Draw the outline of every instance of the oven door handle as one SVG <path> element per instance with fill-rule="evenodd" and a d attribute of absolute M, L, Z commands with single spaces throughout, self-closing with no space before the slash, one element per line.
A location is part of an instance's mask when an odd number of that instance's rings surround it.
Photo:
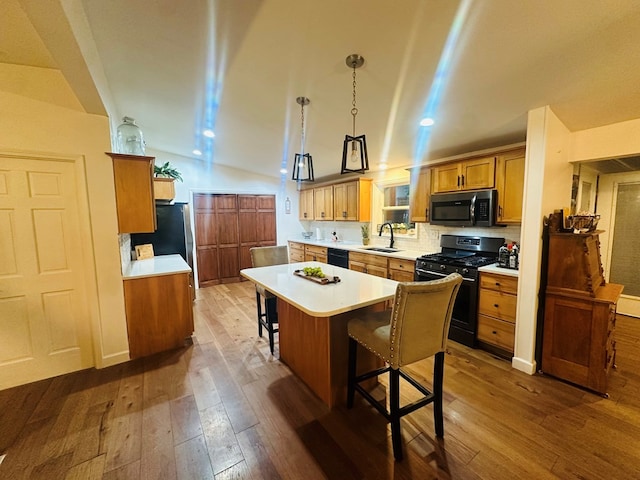
<path fill-rule="evenodd" d="M 418 275 L 430 275 L 444 278 L 444 277 L 448 276 L 448 273 L 443 273 L 431 271 L 424 270 L 422 269 L 416 268 L 415 271 Z"/>
<path fill-rule="evenodd" d="M 430 271 L 425 270 L 417 268 L 416 267 L 415 272 L 415 273 L 419 275 L 435 276 L 441 278 L 443 278 L 449 275 L 451 273 L 445 273 Z M 468 282 L 472 282 L 474 283 L 477 281 L 473 278 L 469 278 L 463 276 L 463 280 Z"/>

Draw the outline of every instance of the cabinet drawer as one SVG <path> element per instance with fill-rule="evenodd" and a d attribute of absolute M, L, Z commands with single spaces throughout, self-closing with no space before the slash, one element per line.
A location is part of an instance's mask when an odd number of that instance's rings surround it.
<path fill-rule="evenodd" d="M 309 254 L 310 253 L 312 254 L 326 256 L 327 254 L 327 248 L 325 247 L 316 246 L 312 245 L 306 245 L 305 248 L 305 253 Z"/>
<path fill-rule="evenodd" d="M 482 288 L 480 291 L 480 295 L 478 311 L 482 314 L 492 316 L 515 324 L 517 297 L 514 295 L 506 294 L 501 292 Z"/>
<path fill-rule="evenodd" d="M 388 268 L 391 270 L 396 270 L 410 272 L 413 274 L 415 269 L 415 262 L 410 260 L 406 260 L 394 258 L 388 258 Z"/>
<path fill-rule="evenodd" d="M 388 273 L 388 277 L 393 280 L 400 282 L 410 282 L 414 281 L 414 272 L 412 271 L 397 270 L 393 269 L 389 269 Z"/>
<path fill-rule="evenodd" d="M 517 294 L 518 278 L 510 276 L 481 272 L 480 277 L 480 288 L 494 290 L 515 295 Z"/>
<path fill-rule="evenodd" d="M 515 324 L 499 320 L 483 315 L 478 315 L 478 327 L 477 338 L 479 340 L 506 350 L 512 353 L 514 349 L 515 329 Z"/>
<path fill-rule="evenodd" d="M 296 242 L 289 241 L 289 246 L 290 250 L 298 250 L 304 252 L 305 244 Z"/>
<path fill-rule="evenodd" d="M 349 256 L 350 260 L 363 263 L 369 265 L 373 265 L 381 267 L 387 268 L 388 258 L 383 256 L 365 253 L 355 252 L 351 251 Z"/>
<path fill-rule="evenodd" d="M 305 256 L 303 251 L 294 250 L 290 250 L 290 262 L 301 262 L 305 261 Z"/>

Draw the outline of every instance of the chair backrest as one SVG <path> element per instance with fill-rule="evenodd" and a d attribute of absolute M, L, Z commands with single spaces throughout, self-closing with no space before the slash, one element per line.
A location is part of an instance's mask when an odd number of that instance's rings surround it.
<path fill-rule="evenodd" d="M 445 351 L 454 303 L 462 281 L 462 276 L 457 273 L 453 273 L 442 279 L 424 282 L 400 282 L 397 287 L 391 317 L 390 329 L 391 367 L 397 368 L 434 355 L 441 351 Z"/>
<path fill-rule="evenodd" d="M 285 264 L 289 263 L 288 254 L 288 246 L 268 246 L 266 247 L 256 247 L 250 248 L 250 253 L 253 267 L 261 267 L 275 265 Z"/>

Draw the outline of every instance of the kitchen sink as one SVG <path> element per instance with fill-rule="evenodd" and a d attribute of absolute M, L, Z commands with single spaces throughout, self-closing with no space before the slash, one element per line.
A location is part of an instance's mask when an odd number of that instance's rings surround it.
<path fill-rule="evenodd" d="M 364 250 L 374 251 L 378 252 L 389 253 L 393 253 L 401 251 L 401 250 L 393 248 L 373 247 L 365 247 Z"/>

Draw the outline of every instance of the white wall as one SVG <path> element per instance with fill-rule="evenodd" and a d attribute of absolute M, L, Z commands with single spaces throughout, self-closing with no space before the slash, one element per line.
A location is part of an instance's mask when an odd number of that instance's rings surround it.
<path fill-rule="evenodd" d="M 536 372 L 535 347 L 537 324 L 538 298 L 541 268 L 543 218 L 555 209 L 570 205 L 573 168 L 568 161 L 568 148 L 570 133 L 549 107 L 542 107 L 529 112 L 528 119 L 523 212 L 523 220 L 521 230 L 521 241 L 515 349 L 512 365 L 517 369 L 530 374 Z"/>
<path fill-rule="evenodd" d="M 236 169 L 209 162 L 201 159 L 194 159 L 170 153 L 147 148 L 145 154 L 156 157 L 155 164 L 160 165 L 168 161 L 180 171 L 184 182 L 175 181 L 176 195 L 175 202 L 191 202 L 193 193 L 203 192 L 222 193 L 271 194 L 276 195 L 277 210 L 276 214 L 277 228 L 277 240 L 279 245 L 286 245 L 287 239 L 294 235 L 299 235 L 303 228 L 298 219 L 298 193 L 296 189 L 296 183 L 284 178 L 269 177 L 252 173 L 245 170 Z M 291 213 L 287 214 L 285 210 L 285 201 L 288 196 L 291 202 Z"/>
<path fill-rule="evenodd" d="M 86 268 L 90 278 L 88 290 L 90 295 L 92 332 L 94 339 L 94 354 L 96 366 L 104 366 L 128 360 L 128 345 L 121 273 L 113 175 L 111 160 L 104 152 L 110 150 L 109 123 L 107 117 L 85 114 L 59 73 L 53 70 L 0 64 L 0 149 L 38 154 L 51 153 L 80 158 L 84 163 L 90 222 L 91 245 L 86 246 Z"/>
<path fill-rule="evenodd" d="M 573 162 L 578 161 L 612 158 L 640 154 L 640 118 L 628 121 L 580 131 L 573 133 L 571 137 L 569 160 Z"/>

